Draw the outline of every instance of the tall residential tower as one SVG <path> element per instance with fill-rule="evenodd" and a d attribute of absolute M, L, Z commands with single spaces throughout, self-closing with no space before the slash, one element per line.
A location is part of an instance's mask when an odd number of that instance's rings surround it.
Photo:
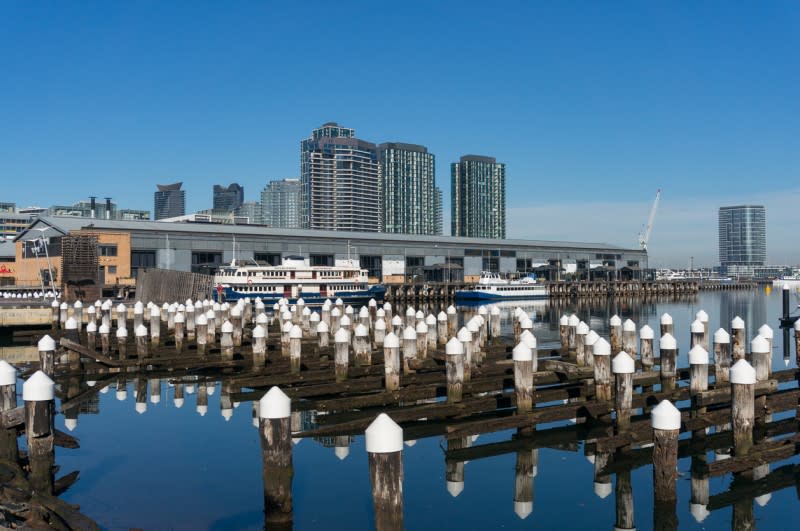
<path fill-rule="evenodd" d="M 381 231 L 383 227 L 380 175 L 375 144 L 355 138 L 354 129 L 341 127 L 337 123 L 329 122 L 314 130 L 311 136 L 301 142 L 301 170 L 302 220 L 303 228 L 342 231 Z"/>
<path fill-rule="evenodd" d="M 383 191 L 383 210 L 384 232 L 412 234 L 436 234 L 436 209 L 437 189 L 435 185 L 435 156 L 429 152 L 425 146 L 400 143 L 383 143 L 378 146 L 378 159 L 380 163 Z"/>
<path fill-rule="evenodd" d="M 504 239 L 506 234 L 505 203 L 505 164 L 496 162 L 496 158 L 474 155 L 461 156 L 459 163 L 452 163 L 451 168 L 452 219 L 451 224 L 453 236 L 498 239 Z"/>
<path fill-rule="evenodd" d="M 157 220 L 185 215 L 185 191 L 181 189 L 182 182 L 178 182 L 170 185 L 157 185 L 157 190 L 154 195 L 154 220 Z"/>
<path fill-rule="evenodd" d="M 301 228 L 301 188 L 299 179 L 285 179 L 278 181 L 270 181 L 261 193 L 261 222 L 265 225 L 272 227 L 287 228 Z"/>
<path fill-rule="evenodd" d="M 228 186 L 214 185 L 213 190 L 213 210 L 220 211 L 234 212 L 244 203 L 244 190 L 242 186 L 237 183 L 233 183 Z"/>
<path fill-rule="evenodd" d="M 719 207 L 719 257 L 722 268 L 730 274 L 737 274 L 752 275 L 754 266 L 761 266 L 765 264 L 766 258 L 766 235 L 765 206 L 740 205 L 740 206 Z"/>

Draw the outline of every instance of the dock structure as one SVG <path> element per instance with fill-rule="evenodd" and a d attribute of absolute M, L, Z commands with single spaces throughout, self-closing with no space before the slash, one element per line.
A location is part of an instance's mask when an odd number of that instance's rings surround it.
<path fill-rule="evenodd" d="M 377 529 L 402 528 L 403 441 L 442 436 L 448 491 L 457 496 L 464 486 L 464 462 L 506 454 L 516 454 L 514 509 L 522 519 L 534 512 L 533 495 L 538 448 L 575 452 L 581 449 L 593 462 L 594 491 L 600 496 L 617 495 L 617 527 L 634 528 L 631 471 L 652 465 L 655 528 L 677 527 L 675 462 L 681 458 L 692 458 L 692 514 L 699 520 L 721 507 L 734 506 L 734 518 L 747 519 L 752 512 L 752 498 L 800 483 L 800 464 L 784 464 L 772 471 L 764 466 L 793 459 L 800 451 L 800 353 L 795 351 L 795 367 L 771 372 L 762 360 L 765 339 L 758 335 L 747 352 L 735 350 L 732 361 L 725 358 L 727 333 L 715 333 L 711 357 L 698 328 L 688 367 L 677 367 L 677 346 L 670 316 L 661 318 L 663 335 L 655 340 L 652 328 L 625 321 L 617 337 L 601 337 L 576 317 L 564 315 L 565 341 L 542 343 L 527 326 L 528 315 L 519 308 L 512 314 L 520 334 L 514 341 L 493 331 L 491 311 L 465 310 L 436 317 L 407 306 L 387 305 L 374 312 L 333 306 L 331 328 L 314 309 L 303 327 L 303 315 L 284 304 L 271 309 L 244 299 L 234 306 L 186 301 L 176 306 L 176 319 L 191 305 L 198 314 L 197 325 L 209 329 L 192 340 L 156 319 L 134 327 L 135 307 L 118 308 L 107 332 L 117 338 L 106 347 L 90 343 L 89 335 L 103 317 L 83 311 L 77 328 L 75 308 L 67 308 L 67 322 L 55 321 L 39 348 L 43 367 L 53 374 L 36 376 L 41 382 L 55 381 L 54 391 L 66 416 L 110 384 L 124 394 L 127 382 L 137 381 L 137 408 L 146 402 L 149 381 L 168 380 L 183 405 L 183 386 L 198 386 L 198 412 L 208 412 L 206 387 L 222 381 L 224 416 L 233 414 L 224 404 L 251 401 L 261 437 L 265 487 L 265 521 L 291 523 L 292 437 L 331 441 L 344 455 L 352 438 L 366 433 Z M 3 428 L 21 427 L 32 437 L 50 437 L 50 427 L 31 415 L 49 412 L 48 393 L 39 394 L 43 403 L 29 409 L 27 420 L 12 403 L 2 412 Z M 738 479 L 722 492 L 709 493 L 708 478 L 735 473 Z M 417 336 L 428 331 L 426 320 L 447 331 L 444 341 Z M 476 445 L 471 436 L 508 431 L 509 437 Z M 142 331 L 126 333 L 145 326 L 162 328 L 158 341 Z M 391 315 L 400 319 L 396 335 L 383 320 Z M 728 334 L 735 338 L 745 324 L 735 319 Z M 36 362 L 20 369 L 23 376 L 32 375 L 40 366 Z M 728 458 L 709 463 L 705 456 L 711 451 Z M 611 476 L 617 475 L 617 489 L 611 487 Z M 573 325 L 576 345 L 569 343 Z M 753 331 L 762 323 L 746 323 Z"/>

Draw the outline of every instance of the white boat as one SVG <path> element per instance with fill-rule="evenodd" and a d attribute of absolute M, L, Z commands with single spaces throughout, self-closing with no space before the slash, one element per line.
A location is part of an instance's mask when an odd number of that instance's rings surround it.
<path fill-rule="evenodd" d="M 455 291 L 455 298 L 457 302 L 494 300 L 510 300 L 515 299 L 522 300 L 543 299 L 549 297 L 549 290 L 544 284 L 537 282 L 534 276 L 515 281 L 511 281 L 501 278 L 498 273 L 488 272 L 482 272 L 478 284 L 472 288 Z"/>
<path fill-rule="evenodd" d="M 347 304 L 365 303 L 372 298 L 382 302 L 386 288 L 382 285 L 369 285 L 367 269 L 361 269 L 356 261 L 350 260 L 345 261 L 335 266 L 308 266 L 303 257 L 289 256 L 284 258 L 280 266 L 268 266 L 256 264 L 237 264 L 235 260 L 228 266 L 221 267 L 214 276 L 215 296 L 216 300 L 234 300 L 247 297 L 262 299 L 265 303 L 276 302 L 283 298 L 288 299 L 291 305 L 301 298 L 308 305 L 320 305 L 327 299 L 340 299 Z"/>
<path fill-rule="evenodd" d="M 795 275 L 791 276 L 785 276 L 781 278 L 773 280 L 772 285 L 781 288 L 785 284 L 789 286 L 792 289 L 796 289 L 800 288 L 800 277 Z"/>

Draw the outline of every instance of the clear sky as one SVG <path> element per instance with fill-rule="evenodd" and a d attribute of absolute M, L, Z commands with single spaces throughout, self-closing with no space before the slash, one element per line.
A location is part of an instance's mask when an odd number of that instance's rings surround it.
<path fill-rule="evenodd" d="M 800 2 L 780 2 L 336 2 L 36 2 L 8 0 L 0 5 L 0 201 L 15 201 L 19 206 L 63 204 L 94 196 L 110 196 L 123 208 L 151 208 L 156 183 L 185 181 L 188 211 L 211 207 L 213 184 L 242 183 L 247 200 L 256 200 L 266 181 L 299 175 L 299 141 L 327 120 L 355 128 L 358 136 L 372 142 L 397 141 L 425 144 L 437 157 L 437 180 L 445 199 L 445 231 L 449 230 L 450 164 L 463 154 L 490 155 L 507 164 L 508 237 L 606 242 L 634 247 L 658 188 L 664 189 L 650 244 L 651 266 L 717 263 L 717 206 L 746 203 L 766 205 L 769 261 L 800 262 L 797 240 L 800 148 Z"/>

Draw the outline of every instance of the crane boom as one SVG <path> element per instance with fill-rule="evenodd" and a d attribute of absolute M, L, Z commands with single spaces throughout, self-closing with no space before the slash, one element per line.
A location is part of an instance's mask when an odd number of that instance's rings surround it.
<path fill-rule="evenodd" d="M 654 202 L 651 209 L 647 223 L 642 233 L 639 234 L 639 244 L 642 250 L 647 251 L 647 246 L 654 222 L 656 214 L 660 199 L 661 189 L 658 189 L 656 195 Z"/>

